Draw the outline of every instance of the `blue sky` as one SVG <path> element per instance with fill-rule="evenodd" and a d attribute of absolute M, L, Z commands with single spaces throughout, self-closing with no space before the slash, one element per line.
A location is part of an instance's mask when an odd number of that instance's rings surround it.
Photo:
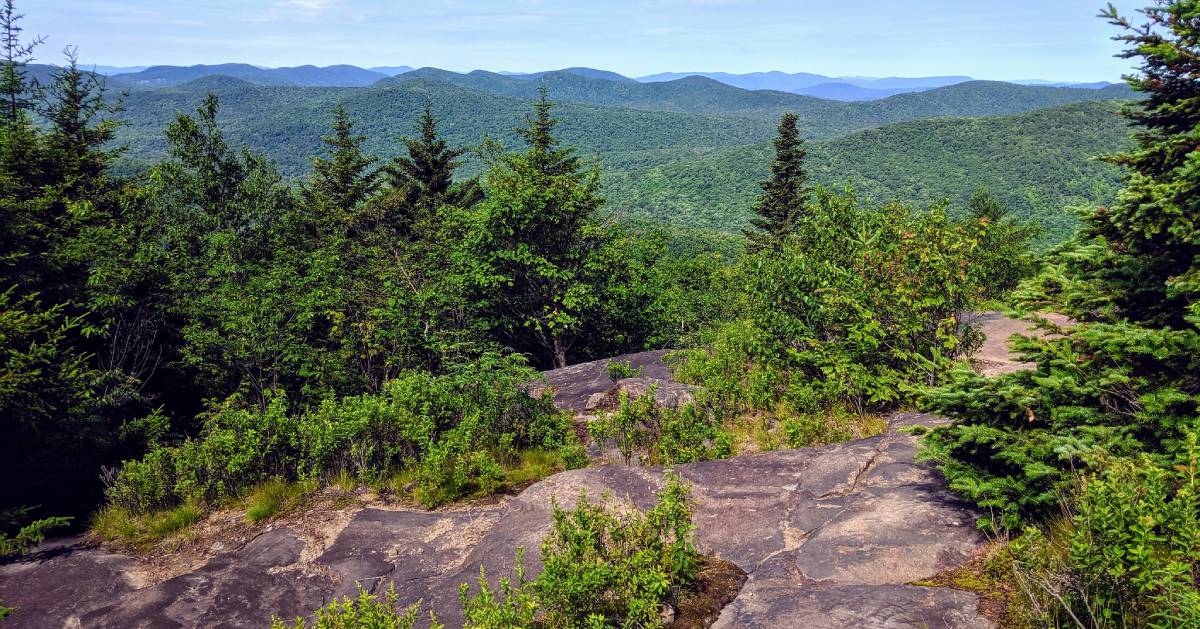
<path fill-rule="evenodd" d="M 48 45 L 40 51 L 41 61 L 54 61 L 64 44 L 77 44 L 84 62 L 114 65 L 192 64 L 239 61 L 267 66 L 348 63 L 363 66 L 388 65 L 435 66 L 458 71 L 476 69 L 528 71 L 577 66 L 601 67 L 634 76 L 666 71 L 803 71 L 834 75 L 904 76 L 961 74 L 990 79 L 1117 80 L 1129 63 L 1112 57 L 1120 46 L 1109 38 L 1115 31 L 1096 15 L 1103 0 L 834 0 L 625 0 L 595 1 L 541 0 L 97 0 L 17 0 L 27 33 L 48 35 Z M 1125 12 L 1146 3 L 1128 0 L 1116 4 Z"/>

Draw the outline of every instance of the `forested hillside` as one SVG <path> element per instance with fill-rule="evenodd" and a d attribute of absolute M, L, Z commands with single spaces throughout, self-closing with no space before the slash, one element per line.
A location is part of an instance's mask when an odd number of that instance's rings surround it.
<path fill-rule="evenodd" d="M 1048 241 L 1069 235 L 1075 221 L 1063 205 L 1111 198 L 1117 171 L 1090 158 L 1119 149 L 1126 129 L 1111 100 L 1052 107 L 1062 102 L 1107 98 L 1128 93 L 1122 89 L 1085 90 L 974 82 L 867 103 L 839 103 L 773 92 L 750 92 L 698 77 L 645 85 L 590 78 L 567 71 L 549 73 L 535 80 L 479 72 L 463 75 L 423 68 L 363 89 L 254 85 L 227 77 L 207 77 L 177 87 L 127 94 L 120 138 L 129 144 L 124 170 L 131 171 L 161 155 L 166 146 L 159 130 L 211 91 L 221 98 L 224 124 L 232 142 L 275 158 L 286 175 L 298 175 L 308 168 L 308 155 L 318 150 L 331 108 L 340 103 L 357 118 L 368 155 L 394 154 L 401 136 L 412 133 L 417 112 L 428 102 L 451 142 L 475 147 L 485 135 L 510 144 L 517 139 L 512 121 L 524 115 L 541 86 L 563 102 L 558 109 L 564 139 L 604 164 L 604 189 L 611 211 L 677 225 L 731 231 L 743 228 L 760 178 L 777 109 L 797 104 L 798 128 L 813 144 L 812 170 L 817 180 L 830 185 L 854 184 L 868 197 L 929 202 L 948 199 L 961 206 L 978 187 L 987 187 L 1021 215 L 1044 223 Z M 947 116 L 978 116 L 1013 111 L 1029 113 L 967 120 Z M 466 172 L 478 172 L 479 162 L 468 153 Z M 678 112 L 683 103 L 709 113 Z"/>
<path fill-rule="evenodd" d="M 1060 240 L 1073 232 L 1078 223 L 1064 207 L 1113 198 L 1119 183 L 1119 169 L 1093 158 L 1126 145 L 1128 128 L 1116 102 L 1079 103 L 1015 116 L 926 120 L 900 123 L 811 144 L 810 163 L 814 179 L 831 186 L 851 184 L 863 195 L 879 201 L 916 201 L 925 204 L 947 199 L 961 209 L 976 189 L 984 186 L 1020 216 L 1045 226 L 1045 242 Z M 607 159 L 607 194 L 612 206 L 665 221 L 716 228 L 744 227 L 751 214 L 750 205 L 758 190 L 756 183 L 764 177 L 771 145 L 765 143 L 704 151 L 659 151 L 619 154 Z"/>

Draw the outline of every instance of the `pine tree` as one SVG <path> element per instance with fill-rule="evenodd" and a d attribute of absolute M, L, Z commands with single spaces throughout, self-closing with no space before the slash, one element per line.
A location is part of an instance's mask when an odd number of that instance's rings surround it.
<path fill-rule="evenodd" d="M 1129 169 L 1123 192 L 1112 208 L 1099 210 L 1089 219 L 1090 234 L 1104 238 L 1123 260 L 1104 281 L 1114 293 L 1115 303 L 1125 318 L 1176 327 L 1189 327 L 1184 316 L 1200 316 L 1196 300 L 1200 293 L 1200 168 L 1196 159 L 1200 138 L 1200 28 L 1196 2 L 1159 0 L 1143 11 L 1148 22 L 1136 27 L 1110 6 L 1101 15 L 1126 32 L 1116 39 L 1129 45 L 1121 57 L 1141 59 L 1138 76 L 1128 77 L 1130 84 L 1148 97 L 1130 108 L 1126 114 L 1138 125 L 1137 146 L 1132 150 L 1109 159 Z"/>
<path fill-rule="evenodd" d="M 475 254 L 484 267 L 475 277 L 482 294 L 492 301 L 493 327 L 508 338 L 513 346 L 540 354 L 547 365 L 563 367 L 586 317 L 595 309 L 601 276 L 606 272 L 597 265 L 597 252 L 604 243 L 605 233 L 595 222 L 594 212 L 601 206 L 598 169 L 586 169 L 570 147 L 561 147 L 553 131 L 558 122 L 551 114 L 553 105 L 544 91 L 520 134 L 528 146 L 524 152 L 508 152 L 493 144 L 485 154 L 490 166 L 483 180 L 489 195 L 480 205 L 482 228 L 476 233 Z"/>
<path fill-rule="evenodd" d="M 751 251 L 777 247 L 787 236 L 796 232 L 808 209 L 810 190 L 807 184 L 808 174 L 803 165 L 806 154 L 797 126 L 798 117 L 792 113 L 786 113 L 781 118 L 778 129 L 778 135 L 774 141 L 775 157 L 771 167 L 772 174 L 771 178 L 759 184 L 763 191 L 753 209 L 758 216 L 751 221 L 755 229 L 746 232 Z"/>
<path fill-rule="evenodd" d="M 10 123 L 15 122 L 22 113 L 26 113 L 33 108 L 34 101 L 31 88 L 36 87 L 29 83 L 25 69 L 28 63 L 33 60 L 32 55 L 36 48 L 44 42 L 44 38 L 40 36 L 26 42 L 21 40 L 22 28 L 17 24 L 24 16 L 15 12 L 14 0 L 5 0 L 0 7 L 0 95 L 4 102 L 4 117 Z"/>
<path fill-rule="evenodd" d="M 466 150 L 462 148 L 450 148 L 437 131 L 437 120 L 433 115 L 431 107 L 427 104 L 420 119 L 421 134 L 418 138 L 402 137 L 408 155 L 396 157 L 385 169 L 389 185 L 395 195 L 392 204 L 393 221 L 404 232 L 411 230 L 413 225 L 421 225 L 431 220 L 442 206 L 470 208 L 480 201 L 483 196 L 477 178 L 455 183 L 453 173 L 462 163 L 460 159 Z"/>
<path fill-rule="evenodd" d="M 1142 60 L 1138 74 L 1127 80 L 1147 98 L 1130 105 L 1127 114 L 1137 125 L 1134 149 L 1110 159 L 1128 168 L 1117 202 L 1110 208 L 1098 208 L 1087 218 L 1085 232 L 1073 246 L 1051 258 L 1043 271 L 1017 289 L 1018 302 L 1028 310 L 1049 310 L 1070 316 L 1076 321 L 1059 335 L 1021 341 L 1018 347 L 1038 368 L 993 379 L 969 376 L 930 394 L 927 407 L 960 420 L 957 425 L 937 431 L 924 442 L 953 485 L 980 504 L 994 510 L 1006 526 L 1016 526 L 1022 518 L 1059 512 L 1060 498 L 1073 492 L 1078 472 L 1117 456 L 1146 455 L 1162 465 L 1169 465 L 1200 432 L 1197 375 L 1200 371 L 1200 269 L 1200 161 L 1200 28 L 1196 0 L 1159 0 L 1143 11 L 1148 23 L 1136 27 L 1110 7 L 1100 15 L 1126 32 L 1117 38 L 1130 46 L 1123 56 Z"/>
<path fill-rule="evenodd" d="M 318 157 L 313 159 L 313 172 L 302 190 L 302 197 L 306 202 L 322 211 L 338 216 L 350 215 L 363 203 L 370 199 L 379 187 L 379 171 L 372 169 L 375 159 L 365 155 L 361 149 L 366 137 L 354 134 L 353 123 L 344 107 L 339 104 L 334 111 L 333 134 L 323 138 L 329 158 Z"/>

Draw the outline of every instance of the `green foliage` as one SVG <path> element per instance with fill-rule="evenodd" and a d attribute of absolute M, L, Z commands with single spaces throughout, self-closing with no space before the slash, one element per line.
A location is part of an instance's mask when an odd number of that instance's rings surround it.
<path fill-rule="evenodd" d="M 0 512 L 0 558 L 23 554 L 44 540 L 47 531 L 56 528 L 67 527 L 71 522 L 72 518 L 59 516 L 34 520 L 26 523 L 22 523 L 32 509 L 28 508 L 19 508 Z"/>
<path fill-rule="evenodd" d="M 981 187 L 988 189 L 1020 221 L 1044 227 L 1036 242 L 1042 249 L 1068 239 L 1080 227 L 1076 213 L 1063 208 L 1113 201 L 1119 188 L 1120 170 L 1092 158 L 1127 147 L 1128 124 L 1119 116 L 1120 102 L 1087 102 L 1033 111 L 1011 116 L 923 119 L 860 130 L 826 140 L 806 133 L 808 170 L 811 181 L 833 187 L 852 185 L 862 197 L 878 203 L 897 202 L 931 204 L 949 200 L 951 215 L 965 218 L 972 194 Z M 611 207 L 664 222 L 723 230 L 745 229 L 755 215 L 751 210 L 772 159 L 772 147 L 764 137 L 757 144 L 605 154 L 604 193 Z M 954 112 L 950 116 L 974 115 L 978 113 Z"/>
<path fill-rule="evenodd" d="M 311 622 L 299 617 L 292 623 L 286 623 L 277 619 L 272 622 L 271 629 L 413 629 L 418 619 L 420 603 L 416 603 L 402 611 L 397 609 L 398 596 L 392 584 L 381 596 L 372 594 L 364 589 L 360 589 L 356 598 L 345 597 L 331 602 L 325 607 L 316 611 Z M 430 629 L 442 629 L 443 627 L 431 614 L 430 621 Z"/>
<path fill-rule="evenodd" d="M 1110 461 L 1103 470 L 1084 479 L 1071 515 L 1046 527 L 1027 526 L 1010 545 L 1015 560 L 1016 578 L 1023 584 L 1035 621 L 1049 625 L 1076 622 L 1097 627 L 1191 627 L 1200 621 L 1200 589 L 1195 578 L 1200 566 L 1200 501 L 1197 497 L 1197 441 L 1194 432 L 1189 439 L 1189 451 L 1176 464 L 1166 467 L 1144 456 Z"/>
<path fill-rule="evenodd" d="M 775 158 L 771 166 L 771 178 L 759 184 L 763 191 L 753 209 L 758 216 L 750 221 L 755 230 L 746 232 L 751 251 L 768 247 L 777 248 L 798 228 L 802 221 L 811 191 L 807 183 L 808 175 L 803 162 L 806 154 L 797 129 L 797 115 L 788 112 L 780 119 L 778 135 L 773 142 Z"/>
<path fill-rule="evenodd" d="M 978 252 L 975 263 L 972 268 L 984 299 L 1002 299 L 1016 288 L 1019 282 L 1034 274 L 1035 262 L 1030 252 L 1030 245 L 1040 231 L 1040 227 L 1032 223 L 1023 223 L 1016 219 L 1004 205 L 983 188 L 973 194 L 968 204 L 968 217 L 980 225 Z"/>
<path fill-rule="evenodd" d="M 460 598 L 464 612 L 464 627 L 471 629 L 499 629 L 511 627 L 536 627 L 537 597 L 530 583 L 526 580 L 524 562 L 524 548 L 517 548 L 513 580 L 506 576 L 502 577 L 494 591 L 484 574 L 482 565 L 477 585 L 479 590 L 474 596 L 470 595 L 470 587 L 466 582 L 460 585 Z"/>
<path fill-rule="evenodd" d="M 1146 25 L 1133 26 L 1110 6 L 1102 15 L 1125 32 L 1118 38 L 1131 46 L 1124 57 L 1141 59 L 1140 73 L 1129 81 L 1149 97 L 1126 111 L 1139 128 L 1133 149 L 1110 160 L 1129 169 L 1116 203 L 1086 215 L 1086 231 L 1078 240 L 1057 250 L 1043 270 L 1020 286 L 1013 296 L 1027 309 L 1057 311 L 1075 320 L 1049 337 L 1020 339 L 1014 344 L 1037 369 L 988 379 L 963 372 L 928 396 L 927 407 L 959 419 L 955 425 L 935 430 L 924 439 L 926 456 L 940 463 L 952 486 L 993 515 L 981 524 L 1025 531 L 1013 544 L 1038 620 L 1050 624 L 1071 621 L 1081 626 L 1188 627 L 1200 622 L 1196 481 L 1197 432 L 1200 404 L 1196 384 L 1200 346 L 1197 256 L 1200 246 L 1194 222 L 1198 174 L 1192 152 L 1178 150 L 1194 143 L 1200 120 L 1195 104 L 1198 95 L 1195 2 L 1160 0 L 1144 10 Z M 1070 522 L 1056 526 L 1050 518 L 1065 500 Z M 1073 491 L 1082 473 L 1082 491 Z"/>
<path fill-rule="evenodd" d="M 732 436 L 721 428 L 712 415 L 696 404 L 687 404 L 677 409 L 661 407 L 655 403 L 656 386 L 651 386 L 647 392 L 631 400 L 626 390 L 619 393 L 617 410 L 593 419 L 588 426 L 591 436 L 601 443 L 611 443 L 621 454 L 627 466 L 631 463 L 634 455 L 642 450 L 653 463 L 668 465 L 728 457 L 732 454 Z"/>
<path fill-rule="evenodd" d="M 605 414 L 589 423 L 588 427 L 593 438 L 600 442 L 611 441 L 621 454 L 626 465 L 630 464 L 634 453 L 640 448 L 647 446 L 653 437 L 651 432 L 657 423 L 659 410 L 655 403 L 655 392 L 656 386 L 652 386 L 645 394 L 631 401 L 628 392 L 623 390 L 619 392 L 619 405 L 615 412 Z"/>
<path fill-rule="evenodd" d="M 644 367 L 633 367 L 630 361 L 609 361 L 606 367 L 609 378 L 615 382 L 624 379 L 638 377 L 644 373 Z"/>
<path fill-rule="evenodd" d="M 534 587 L 552 625 L 568 627 L 585 626 L 597 616 L 617 626 L 653 626 L 658 625 L 660 606 L 694 576 L 697 566 L 697 555 L 691 541 L 692 529 L 689 490 L 678 477 L 672 475 L 659 493 L 657 505 L 644 514 L 634 509 L 622 514 L 590 501 L 582 494 L 573 510 L 565 511 L 555 507 L 553 528 L 542 544 L 543 571 L 534 583 Z"/>
<path fill-rule="evenodd" d="M 675 474 L 669 474 L 655 506 L 645 513 L 630 505 L 624 507 L 591 501 L 582 493 L 572 511 L 563 510 L 554 504 L 553 527 L 541 545 L 543 571 L 533 582 L 524 579 L 523 552 L 518 550 L 515 584 L 505 577 L 500 583 L 499 591 L 493 591 L 481 573 L 478 595 L 469 596 L 469 587 L 464 583 L 461 595 L 469 627 L 541 626 L 558 628 L 651 627 L 661 626 L 660 606 L 675 599 L 683 587 L 695 577 L 699 559 L 693 544 L 689 489 Z"/>
<path fill-rule="evenodd" d="M 810 211 L 801 216 L 797 231 L 777 249 L 750 254 L 743 259 L 741 277 L 745 287 L 744 316 L 718 330 L 708 350 L 685 352 L 677 376 L 704 386 L 706 399 L 724 417 L 735 417 L 745 412 L 772 411 L 781 402 L 799 413 L 819 410 L 835 404 L 846 405 L 860 416 L 873 409 L 886 409 L 905 400 L 914 386 L 934 383 L 953 360 L 968 353 L 979 340 L 977 332 L 959 318 L 977 302 L 981 290 L 971 269 L 976 262 L 979 224 L 950 220 L 940 207 L 921 212 L 904 206 L 866 207 L 851 195 L 840 196 L 819 188 Z"/>
<path fill-rule="evenodd" d="M 313 483 L 309 482 L 289 483 L 280 478 L 273 478 L 250 490 L 245 500 L 246 508 L 246 518 L 252 523 L 259 523 L 285 511 L 298 503 L 306 493 L 310 493 L 315 487 Z"/>
<path fill-rule="evenodd" d="M 218 502 L 256 484 L 264 484 L 252 501 L 263 505 L 248 517 L 258 520 L 269 516 L 295 497 L 290 495 L 297 486 L 284 481 L 327 478 L 341 470 L 350 470 L 358 479 L 381 480 L 398 469 L 416 466 L 416 498 L 430 507 L 476 492 L 489 493 L 501 486 L 505 473 L 498 461 L 518 459 L 520 451 L 533 448 L 567 452 L 574 439 L 566 416 L 555 409 L 548 399 L 532 399 L 523 389 L 535 376 L 516 359 L 485 355 L 485 359 L 440 376 L 420 371 L 407 372 L 384 385 L 382 392 L 326 401 L 310 411 L 291 414 L 285 397 L 271 393 L 265 409 L 231 398 L 203 419 L 202 435 L 173 446 L 157 446 L 141 459 L 126 461 L 107 493 L 111 504 L 136 514 L 186 501 Z"/>
<path fill-rule="evenodd" d="M 1129 167 L 1125 189 L 1111 208 L 1098 208 L 1087 217 L 1088 232 L 1079 241 L 1056 252 L 1044 270 L 1021 286 L 1014 296 L 1028 309 L 1057 311 L 1078 321 L 1060 335 L 1020 341 L 1016 346 L 1038 369 L 988 380 L 964 374 L 928 396 L 927 407 L 960 420 L 956 426 L 935 431 L 926 441 L 928 456 L 941 463 L 953 486 L 992 511 L 998 525 L 1014 527 L 1024 518 L 1044 516 L 1056 507 L 1077 473 L 1112 457 L 1144 453 L 1165 464 L 1176 456 L 1200 413 L 1194 378 L 1200 346 L 1194 294 L 1189 283 L 1200 248 L 1192 224 L 1194 196 L 1178 192 L 1195 188 L 1200 178 L 1175 148 L 1181 142 L 1190 142 L 1200 118 L 1189 106 L 1200 90 L 1194 74 L 1175 80 L 1177 58 L 1194 59 L 1194 24 L 1178 18 L 1192 3 L 1164 1 L 1147 10 L 1148 27 L 1134 27 L 1111 11 L 1104 15 L 1129 33 L 1121 38 L 1134 45 L 1127 56 L 1143 58 L 1142 74 L 1133 85 L 1148 91 L 1149 99 L 1129 110 L 1130 117 L 1141 126 L 1135 150 L 1113 159 Z"/>
<path fill-rule="evenodd" d="M 586 169 L 571 148 L 562 148 L 553 133 L 559 121 L 551 117 L 552 105 L 543 94 L 521 135 L 528 148 L 523 152 L 509 152 L 493 144 L 486 153 L 489 167 L 482 180 L 488 197 L 478 206 L 479 229 L 474 230 L 470 250 L 474 260 L 473 282 L 492 304 L 496 317 L 491 327 L 512 339 L 514 346 L 535 349 L 549 365 L 562 368 L 588 312 L 597 308 L 599 279 L 607 272 L 597 254 L 608 234 L 595 220 L 594 212 L 600 205 L 598 169 Z"/>

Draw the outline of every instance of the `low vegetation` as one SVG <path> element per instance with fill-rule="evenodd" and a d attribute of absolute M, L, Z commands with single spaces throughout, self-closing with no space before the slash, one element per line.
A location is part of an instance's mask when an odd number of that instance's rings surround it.
<path fill-rule="evenodd" d="M 654 507 L 644 513 L 633 507 L 591 502 L 584 493 L 571 511 L 554 506 L 552 529 L 541 545 L 543 572 L 530 582 L 524 579 L 522 555 L 518 554 L 515 581 L 502 580 L 496 592 L 481 574 L 476 595 L 470 595 L 470 586 L 463 584 L 462 595 L 467 627 L 592 627 L 621 626 L 652 627 L 661 625 L 661 607 L 674 601 L 696 574 L 699 558 L 693 544 L 689 489 L 677 476 L 669 475 Z"/>

